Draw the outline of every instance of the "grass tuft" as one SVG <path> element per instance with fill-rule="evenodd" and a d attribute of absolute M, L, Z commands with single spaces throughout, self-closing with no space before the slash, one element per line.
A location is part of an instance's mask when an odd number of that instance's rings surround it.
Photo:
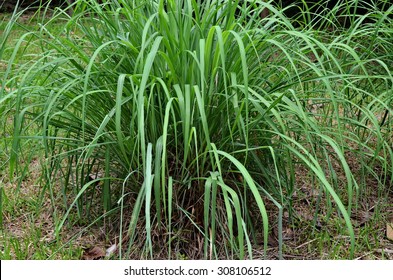
<path fill-rule="evenodd" d="M 42 51 L 34 60 L 20 65 L 17 72 L 7 67 L 0 90 L 0 108 L 4 121 L 13 117 L 12 135 L 0 137 L 7 149 L 10 179 L 23 178 L 23 155 L 29 154 L 30 142 L 38 145 L 44 155 L 42 187 L 50 194 L 56 217 L 56 238 L 60 237 L 65 228 L 86 219 L 119 224 L 119 258 L 199 258 L 212 259 L 223 258 L 238 259 L 253 258 L 258 237 L 262 236 L 263 258 L 283 258 L 285 247 L 282 231 L 297 220 L 296 201 L 304 190 L 299 183 L 299 170 L 303 170 L 309 189 L 319 193 L 313 201 L 313 232 L 322 218 L 336 218 L 344 241 L 336 248 L 345 249 L 347 258 L 354 258 L 357 249 L 353 215 L 360 208 L 359 201 L 367 193 L 369 177 L 375 179 L 382 193 L 392 187 L 393 164 L 392 133 L 393 52 L 391 8 L 383 9 L 369 5 L 367 1 L 340 1 L 329 11 L 315 14 L 314 7 L 306 7 L 299 21 L 287 17 L 284 12 L 294 6 L 281 9 L 271 1 L 235 1 L 159 0 L 138 2 L 123 0 L 106 2 L 78 0 L 71 16 L 58 8 L 49 21 L 43 16 L 38 28 L 21 35 L 9 60 L 10 66 L 22 47 L 38 44 Z M 7 46 L 7 37 L 14 21 L 9 23 L 0 43 L 0 58 Z M 276 231 L 278 252 L 275 256 L 269 256 L 269 243 Z M 67 20 L 63 30 L 51 29 L 53 22 Z M 367 11 L 364 15 L 355 15 L 354 6 Z M 62 209 L 54 200 L 61 195 Z M 267 8 L 270 17 L 260 19 Z"/>

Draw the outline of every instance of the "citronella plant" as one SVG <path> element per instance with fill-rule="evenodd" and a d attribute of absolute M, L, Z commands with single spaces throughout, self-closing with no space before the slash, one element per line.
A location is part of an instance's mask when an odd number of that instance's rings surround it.
<path fill-rule="evenodd" d="M 66 211 L 55 229 L 59 236 L 64 226 L 79 220 L 94 218 L 120 206 L 119 257 L 155 258 L 165 256 L 169 258 L 185 255 L 189 258 L 253 258 L 257 236 L 262 236 L 264 255 L 267 259 L 268 239 L 273 227 L 278 234 L 278 257 L 282 257 L 282 226 L 284 208 L 292 215 L 292 195 L 301 191 L 296 181 L 297 169 L 301 166 L 307 170 L 313 188 L 320 191 L 317 204 L 326 203 L 328 209 L 327 218 L 335 211 L 343 221 L 347 243 L 348 257 L 352 257 L 355 249 L 355 236 L 350 217 L 363 187 L 362 181 L 369 173 L 382 180 L 388 177 L 392 165 L 391 126 L 392 66 L 391 11 L 370 10 L 370 17 L 353 16 L 349 27 L 344 28 L 333 11 L 314 16 L 311 8 L 303 11 L 306 20 L 299 30 L 272 1 L 203 1 L 189 0 L 145 1 L 117 0 L 105 2 L 81 0 L 76 2 L 73 15 L 69 17 L 61 10 L 54 17 L 68 17 L 63 34 L 53 34 L 45 21 L 36 35 L 43 43 L 43 55 L 25 73 L 21 73 L 13 111 L 15 118 L 10 170 L 14 170 L 17 163 L 21 138 L 41 140 L 47 161 L 45 168 L 46 188 L 52 191 L 60 186 Z M 333 10 L 341 17 L 362 1 L 337 2 Z M 365 167 L 357 174 L 347 161 L 348 153 L 362 153 L 360 165 Z M 29 135 L 30 124 L 40 125 L 39 134 Z M 265 19 L 259 16 L 268 9 L 270 14 Z"/>

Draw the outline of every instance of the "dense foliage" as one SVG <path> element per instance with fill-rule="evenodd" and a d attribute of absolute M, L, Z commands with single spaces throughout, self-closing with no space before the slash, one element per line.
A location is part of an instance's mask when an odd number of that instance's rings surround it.
<path fill-rule="evenodd" d="M 261 232 L 266 256 L 271 228 L 277 227 L 281 258 L 283 210 L 292 210 L 292 196 L 301 191 L 296 180 L 298 168 L 306 169 L 312 186 L 319 192 L 317 205 L 324 198 L 331 211 L 337 211 L 342 219 L 349 237 L 349 257 L 354 253 L 355 237 L 350 216 L 364 187 L 363 179 L 371 175 L 391 187 L 392 165 L 392 71 L 393 59 L 391 7 L 382 11 L 361 1 L 346 1 L 316 15 L 305 9 L 303 16 L 311 21 L 294 23 L 271 1 L 200 1 L 192 0 L 140 1 L 114 0 L 109 4 L 80 0 L 61 34 L 52 34 L 44 22 L 34 34 L 41 41 L 43 53 L 11 75 L 12 69 L 4 73 L 0 97 L 2 110 L 13 116 L 14 125 L 9 160 L 11 177 L 24 172 L 20 160 L 26 141 L 39 141 L 45 154 L 44 187 L 51 192 L 61 191 L 66 213 L 59 217 L 56 231 L 59 235 L 68 221 L 86 218 L 90 220 L 117 213 L 120 220 L 120 258 L 127 258 L 139 249 L 142 257 L 155 258 L 160 253 L 172 258 L 174 248 L 196 258 L 252 258 L 256 238 Z M 358 173 L 348 163 L 347 154 L 356 155 L 362 168 Z M 347 14 L 358 4 L 369 12 L 364 15 Z M 341 25 L 343 16 L 350 18 L 349 27 Z M 265 8 L 270 11 L 269 17 L 261 19 L 260 15 Z M 186 251 L 187 246 L 194 249 L 194 255 Z M 5 93 L 5 86 L 16 90 Z M 60 12 L 53 17 L 67 15 Z"/>

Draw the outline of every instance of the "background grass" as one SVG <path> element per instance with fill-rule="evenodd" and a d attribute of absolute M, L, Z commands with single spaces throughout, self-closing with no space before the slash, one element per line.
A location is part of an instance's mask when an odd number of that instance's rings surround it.
<path fill-rule="evenodd" d="M 28 177 L 32 160 L 38 156 L 39 168 L 36 187 L 40 197 L 34 202 L 38 214 L 47 201 L 51 208 L 53 239 L 61 251 L 95 225 L 107 232 L 105 242 L 118 243 L 116 256 L 120 258 L 272 258 L 295 257 L 306 248 L 312 258 L 350 258 L 375 254 L 375 247 L 381 246 L 381 231 L 373 231 L 374 224 L 383 225 L 391 208 L 392 170 L 392 32 L 391 9 L 383 11 L 359 1 L 347 1 L 324 13 L 314 14 L 311 6 L 302 15 L 310 21 L 294 24 L 272 2 L 178 1 L 147 1 L 137 5 L 131 1 L 115 1 L 111 4 L 100 4 L 95 1 L 78 1 L 72 16 L 59 9 L 48 19 L 43 8 L 20 34 L 14 27 L 15 48 L 8 47 L 14 40 L 3 33 L 2 57 L 19 71 L 5 70 L 0 98 L 4 131 L 2 141 L 10 182 L 21 187 Z M 364 15 L 347 14 L 351 21 L 343 26 L 342 18 L 356 5 L 365 6 L 368 12 Z M 19 199 L 12 196 L 11 202 L 3 198 L 2 215 L 15 216 L 9 207 Z M 82 229 L 72 238 L 66 235 L 72 227 Z M 263 9 L 270 9 L 270 16 L 261 20 L 259 16 Z M 14 254 L 24 257 L 41 258 L 16 252 L 21 250 L 13 246 Z M 117 231 L 118 240 L 108 240 L 112 231 Z M 9 249 L 3 252 L 4 259 L 12 256 Z M 10 248 L 13 240 L 10 236 L 4 248 Z M 80 256 L 77 250 L 76 255 L 65 253 L 64 258 Z"/>

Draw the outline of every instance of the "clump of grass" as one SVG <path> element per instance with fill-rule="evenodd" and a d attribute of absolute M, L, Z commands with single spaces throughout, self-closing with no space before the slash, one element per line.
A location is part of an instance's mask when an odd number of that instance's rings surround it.
<path fill-rule="evenodd" d="M 298 189 L 295 178 L 297 166 L 301 165 L 309 172 L 313 187 L 320 189 L 331 212 L 336 209 L 345 224 L 349 240 L 348 257 L 354 256 L 355 236 L 350 217 L 364 186 L 359 183 L 370 174 L 388 183 L 392 165 L 391 126 L 392 59 L 391 22 L 387 12 L 374 12 L 372 21 L 362 25 L 362 18 L 354 19 L 349 29 L 340 29 L 333 12 L 316 19 L 329 24 L 315 25 L 313 21 L 299 30 L 271 2 L 207 1 L 186 0 L 148 1 L 136 4 L 132 1 L 120 0 L 102 4 L 79 0 L 61 35 L 54 36 L 43 21 L 39 32 L 34 33 L 48 50 L 18 77 L 13 109 L 14 129 L 10 159 L 11 176 L 16 170 L 22 139 L 40 140 L 47 160 L 44 173 L 46 186 L 52 194 L 54 186 L 60 184 L 66 211 L 57 224 L 56 233 L 60 234 L 71 213 L 90 219 L 120 207 L 120 238 L 119 259 L 137 255 L 142 258 L 171 257 L 174 250 L 194 258 L 252 258 L 256 236 L 262 231 L 264 254 L 267 258 L 269 232 L 273 226 L 278 228 L 279 254 L 281 258 L 283 209 L 292 210 L 292 196 Z M 361 174 L 355 174 L 347 161 L 346 152 L 360 153 Z M 259 17 L 263 9 L 270 9 L 270 17 L 263 19 Z M 39 126 L 39 132 L 30 136 L 30 126 Z M 362 39 L 368 35 L 373 39 L 369 43 Z M 357 6 L 362 1 L 345 1 Z M 334 27 L 334 37 L 326 26 Z M 337 173 L 343 174 L 342 180 L 338 180 Z M 53 17 L 66 15 L 62 11 Z M 374 171 L 377 165 L 382 172 Z"/>

